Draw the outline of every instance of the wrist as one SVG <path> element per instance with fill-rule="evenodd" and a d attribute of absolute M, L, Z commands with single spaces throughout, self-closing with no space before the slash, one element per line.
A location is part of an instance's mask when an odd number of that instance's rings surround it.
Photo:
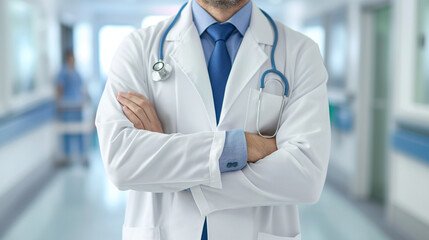
<path fill-rule="evenodd" d="M 269 155 L 275 151 L 277 150 L 276 142 L 276 138 L 268 139 L 264 138 L 256 134 L 246 133 L 245 133 L 247 148 L 248 158 L 248 162 L 255 162 Z"/>
<path fill-rule="evenodd" d="M 255 162 L 260 159 L 262 158 L 260 146 L 262 145 L 259 142 L 258 135 L 249 133 L 245 133 L 247 147 L 248 161 L 249 162 Z"/>

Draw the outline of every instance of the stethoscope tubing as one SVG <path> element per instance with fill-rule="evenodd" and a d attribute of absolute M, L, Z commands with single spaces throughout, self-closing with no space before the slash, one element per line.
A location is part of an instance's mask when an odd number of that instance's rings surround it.
<path fill-rule="evenodd" d="M 160 41 L 159 52 L 159 61 L 163 61 L 163 46 L 165 41 L 168 34 L 175 24 L 179 18 L 183 10 L 186 6 L 188 3 L 187 1 L 180 9 L 171 23 L 165 31 L 162 36 Z"/>
<path fill-rule="evenodd" d="M 258 100 L 256 125 L 257 131 L 259 135 L 265 138 L 272 138 L 276 136 L 279 129 L 284 106 L 285 100 L 289 93 L 289 86 L 288 81 L 284 74 L 277 70 L 275 62 L 275 51 L 277 46 L 278 40 L 278 30 L 276 24 L 272 18 L 264 10 L 260 9 L 262 13 L 266 16 L 272 27 L 274 32 L 274 39 L 272 48 L 270 56 L 272 68 L 264 72 L 261 77 L 260 84 L 259 98 Z M 277 75 L 281 78 L 281 82 L 284 89 L 284 94 L 282 100 L 280 113 L 275 133 L 270 136 L 263 135 L 260 131 L 259 125 L 261 105 L 262 99 L 263 91 L 265 87 L 265 77 L 270 73 Z M 154 81 L 158 81 L 167 79 L 170 75 L 172 69 L 167 69 L 163 67 L 168 65 L 164 65 L 163 47 L 167 36 L 170 31 L 174 26 L 179 18 L 184 8 L 187 6 L 188 2 L 186 2 L 180 9 L 172 21 L 163 34 L 160 41 L 159 52 L 159 59 L 153 68 L 156 79 L 154 76 Z M 162 67 L 159 69 L 155 69 L 156 64 L 162 64 Z M 164 73 L 160 74 L 162 70 Z M 169 72 L 165 72 L 168 70 Z"/>

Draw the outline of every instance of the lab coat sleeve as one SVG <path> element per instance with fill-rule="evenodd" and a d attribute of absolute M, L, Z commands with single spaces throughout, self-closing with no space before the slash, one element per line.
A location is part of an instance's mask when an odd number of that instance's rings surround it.
<path fill-rule="evenodd" d="M 313 43 L 297 56 L 296 63 L 294 86 L 283 113 L 281 125 L 276 139 L 278 150 L 255 163 L 248 163 L 246 167 L 239 171 L 225 173 L 221 174 L 222 182 L 222 189 L 217 189 L 205 186 L 196 186 L 190 189 L 194 199 L 202 215 L 206 215 L 214 211 L 247 207 L 313 203 L 319 199 L 324 185 L 330 151 L 330 126 L 326 83 L 328 76 L 317 46 Z"/>
<path fill-rule="evenodd" d="M 225 140 L 225 132 L 201 132 L 193 134 L 165 134 L 136 129 L 123 113 L 121 107 L 116 98 L 119 91 L 137 91 L 148 97 L 147 75 L 143 66 L 147 66 L 142 58 L 142 49 L 137 39 L 131 35 L 123 41 L 112 62 L 108 80 L 97 111 L 96 122 L 103 162 L 108 176 L 115 186 L 122 190 L 132 190 L 154 192 L 170 192 L 183 190 L 198 185 L 205 185 L 214 188 L 221 188 L 219 164 L 219 159 L 222 152 Z"/>

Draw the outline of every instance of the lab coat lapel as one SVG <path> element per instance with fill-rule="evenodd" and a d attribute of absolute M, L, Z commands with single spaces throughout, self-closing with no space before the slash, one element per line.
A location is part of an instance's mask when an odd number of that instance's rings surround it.
<path fill-rule="evenodd" d="M 175 47 L 175 51 L 172 53 L 171 57 L 180 70 L 184 73 L 194 86 L 202 100 L 206 109 L 208 118 L 212 129 L 216 129 L 216 118 L 213 98 L 209 76 L 199 35 L 192 19 L 191 3 L 190 1 L 182 13 L 181 19 L 178 21 L 176 26 L 172 29 L 171 34 L 166 40 L 176 40 L 178 41 Z"/>
<path fill-rule="evenodd" d="M 264 45 L 272 45 L 273 39 L 273 33 L 271 25 L 257 6 L 253 3 L 253 4 L 251 21 L 236 56 L 227 82 L 219 125 L 220 125 L 235 101 L 254 75 L 261 71 L 261 67 L 268 59 L 267 54 L 263 51 Z"/>

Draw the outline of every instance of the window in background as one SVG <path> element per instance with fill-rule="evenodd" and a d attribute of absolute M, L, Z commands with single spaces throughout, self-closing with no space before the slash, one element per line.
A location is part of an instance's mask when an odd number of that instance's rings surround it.
<path fill-rule="evenodd" d="M 74 26 L 73 43 L 74 47 L 74 51 L 76 62 L 76 67 L 84 79 L 84 81 L 89 81 L 93 74 L 93 64 L 92 66 L 93 60 L 93 47 L 92 28 L 90 24 L 82 22 Z"/>
<path fill-rule="evenodd" d="M 135 28 L 133 26 L 121 25 L 108 25 L 101 28 L 99 32 L 99 56 L 100 72 L 100 76 L 103 78 L 107 77 L 110 67 L 111 61 L 115 54 L 117 49 L 124 38 L 129 34 L 134 31 Z"/>
<path fill-rule="evenodd" d="M 37 72 L 38 49 L 37 34 L 37 16 L 34 8 L 29 4 L 23 1 L 9 1 L 10 23 L 10 36 L 11 50 L 12 54 L 10 59 L 12 64 L 13 94 L 20 94 L 32 91 L 35 87 Z"/>
<path fill-rule="evenodd" d="M 314 41 L 319 45 L 319 48 L 322 56 L 325 60 L 325 29 L 323 25 L 321 24 L 308 24 L 304 29 L 304 34 L 311 38 Z"/>
<path fill-rule="evenodd" d="M 154 25 L 159 22 L 166 19 L 171 16 L 165 15 L 150 15 L 152 16 L 148 16 L 143 19 L 141 24 L 142 28 L 148 27 L 149 26 Z"/>
<path fill-rule="evenodd" d="M 418 4 L 418 31 L 417 29 L 418 36 L 416 74 L 415 96 L 415 100 L 418 104 L 422 104 L 429 105 L 429 41 L 429 2 L 426 0 L 420 0 Z"/>

